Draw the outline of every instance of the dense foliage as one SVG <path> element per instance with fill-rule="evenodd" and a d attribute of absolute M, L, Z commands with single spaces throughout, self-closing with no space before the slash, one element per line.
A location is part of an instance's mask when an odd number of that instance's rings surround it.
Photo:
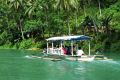
<path fill-rule="evenodd" d="M 87 35 L 93 37 L 92 43 L 93 45 L 94 50 L 101 50 L 108 51 L 106 50 L 120 51 L 119 47 L 120 45 L 120 34 L 119 36 L 120 30 L 120 1 L 118 0 L 0 0 L 0 44 L 1 48 L 11 48 L 24 49 L 33 47 L 42 48 L 43 48 L 45 43 L 44 40 L 48 37 L 52 36 L 71 35 L 77 35 L 82 34 Z"/>

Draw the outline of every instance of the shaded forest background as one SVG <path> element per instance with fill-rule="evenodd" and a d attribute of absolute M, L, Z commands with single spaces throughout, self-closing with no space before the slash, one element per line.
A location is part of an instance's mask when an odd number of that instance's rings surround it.
<path fill-rule="evenodd" d="M 45 39 L 52 36 L 73 35 L 87 35 L 92 37 L 92 45 L 91 45 L 94 50 L 107 51 L 120 51 L 120 4 L 120 0 L 0 0 L 0 48 L 12 48 L 19 49 L 38 48 L 44 48 L 46 44 Z"/>

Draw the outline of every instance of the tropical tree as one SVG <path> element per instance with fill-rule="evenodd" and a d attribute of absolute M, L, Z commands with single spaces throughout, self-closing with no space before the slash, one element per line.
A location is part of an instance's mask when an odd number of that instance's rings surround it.
<path fill-rule="evenodd" d="M 16 24 L 16 27 L 18 28 L 18 32 L 19 30 L 21 34 L 21 38 L 24 39 L 24 33 L 23 28 L 24 18 L 25 6 L 24 8 L 25 4 L 25 1 L 23 0 L 8 0 L 10 9 L 11 9 L 11 14 L 13 15 L 10 15 L 11 18 L 15 20 Z"/>
<path fill-rule="evenodd" d="M 54 0 L 54 5 L 55 9 L 60 10 L 58 11 L 63 11 L 68 14 L 66 14 L 67 19 L 66 22 L 67 20 L 67 25 L 69 29 L 69 36 L 71 34 L 70 29 L 69 22 L 69 18 L 71 11 L 75 11 L 73 10 L 77 9 L 78 5 L 78 0 Z"/>
<path fill-rule="evenodd" d="M 103 30 L 106 34 L 110 35 L 110 22 L 112 19 L 112 14 L 107 16 L 103 18 L 102 17 L 101 23 L 102 23 L 101 27 L 102 25 L 102 32 Z"/>
<path fill-rule="evenodd" d="M 94 19 L 89 16 L 85 17 L 85 19 L 81 25 L 82 30 L 83 34 L 89 34 L 93 32 L 96 34 L 97 30 L 97 27 L 94 21 Z"/>

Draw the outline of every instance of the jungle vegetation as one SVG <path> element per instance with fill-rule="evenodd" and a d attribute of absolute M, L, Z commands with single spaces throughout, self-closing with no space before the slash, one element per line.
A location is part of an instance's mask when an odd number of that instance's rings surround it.
<path fill-rule="evenodd" d="M 107 51 L 111 50 L 112 51 L 120 51 L 120 4 L 120 0 L 0 0 L 0 48 L 7 48 L 24 49 L 33 48 L 31 47 L 40 48 L 44 48 L 46 44 L 45 39 L 52 36 L 73 35 L 87 35 L 92 37 L 92 48 L 95 50 L 99 49 L 100 50 Z"/>

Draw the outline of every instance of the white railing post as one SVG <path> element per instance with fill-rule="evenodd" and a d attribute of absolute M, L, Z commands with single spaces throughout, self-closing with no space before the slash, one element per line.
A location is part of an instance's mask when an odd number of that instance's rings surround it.
<path fill-rule="evenodd" d="M 52 40 L 52 55 L 53 53 L 54 49 L 54 45 Z"/>
<path fill-rule="evenodd" d="M 89 42 L 89 57 L 90 55 L 90 40 Z"/>
<path fill-rule="evenodd" d="M 63 45 L 61 40 L 61 45 L 60 52 L 60 56 L 62 53 L 62 47 Z"/>
<path fill-rule="evenodd" d="M 71 53 L 73 57 L 73 41 L 71 41 Z"/>
<path fill-rule="evenodd" d="M 49 45 L 48 44 L 48 40 L 47 43 L 47 55 L 48 53 L 48 49 Z"/>

